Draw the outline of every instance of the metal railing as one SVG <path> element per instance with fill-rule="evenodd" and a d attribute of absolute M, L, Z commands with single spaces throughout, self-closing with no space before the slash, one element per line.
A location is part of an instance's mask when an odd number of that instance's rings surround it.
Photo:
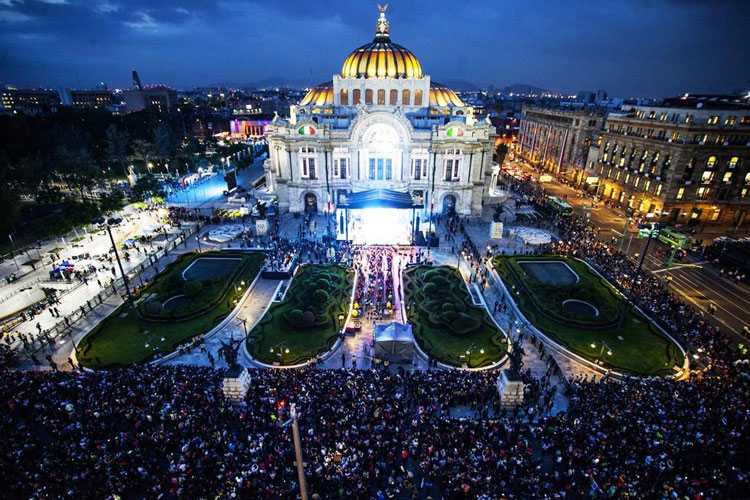
<path fill-rule="evenodd" d="M 63 319 L 52 327 L 39 333 L 32 341 L 16 347 L 16 362 L 27 360 L 50 344 L 58 340 L 61 336 L 66 335 L 70 336 L 72 341 L 72 330 L 87 314 L 91 312 L 120 290 L 124 293 L 124 281 L 122 277 L 114 280 L 100 292 L 80 306 L 78 310 L 66 315 Z M 148 260 L 131 269 L 128 273 L 130 279 L 154 265 L 162 258 L 168 255 L 170 251 L 175 249 L 180 245 L 186 245 L 187 239 L 199 230 L 199 225 L 195 224 L 189 229 L 180 233 L 171 241 L 166 242 L 163 248 L 153 253 L 148 255 Z"/>

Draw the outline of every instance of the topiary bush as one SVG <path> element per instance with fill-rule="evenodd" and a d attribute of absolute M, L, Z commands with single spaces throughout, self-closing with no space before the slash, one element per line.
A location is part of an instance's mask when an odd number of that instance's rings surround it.
<path fill-rule="evenodd" d="M 304 322 L 304 314 L 302 310 L 298 309 L 292 309 L 287 315 L 287 320 L 293 327 L 298 328 L 304 328 L 305 323 Z"/>
<path fill-rule="evenodd" d="M 439 291 L 438 286 L 431 282 L 429 282 L 424 285 L 423 289 L 424 293 L 428 296 L 432 296 L 436 295 Z"/>
<path fill-rule="evenodd" d="M 203 285 L 200 281 L 192 280 L 184 283 L 182 287 L 183 294 L 189 297 L 195 297 L 200 294 L 203 289 Z"/>
<path fill-rule="evenodd" d="M 319 290 L 323 290 L 326 291 L 330 289 L 331 285 L 330 281 L 325 278 L 321 278 L 317 280 L 316 285 Z"/>
<path fill-rule="evenodd" d="M 315 324 L 316 318 L 314 313 L 310 311 L 305 311 L 303 314 L 302 322 L 303 324 L 303 328 L 309 328 L 313 326 Z"/>
<path fill-rule="evenodd" d="M 312 297 L 314 302 L 320 305 L 325 305 L 329 301 L 330 297 L 327 291 L 319 289 L 314 291 Z"/>

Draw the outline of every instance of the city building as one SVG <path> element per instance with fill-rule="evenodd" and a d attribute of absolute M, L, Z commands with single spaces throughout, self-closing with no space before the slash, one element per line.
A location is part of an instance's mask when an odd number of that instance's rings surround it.
<path fill-rule="evenodd" d="M 259 114 L 252 117 L 237 118 L 230 121 L 230 133 L 233 140 L 259 139 L 265 137 L 266 133 L 266 128 L 271 122 L 273 115 L 265 115 Z"/>
<path fill-rule="evenodd" d="M 163 85 L 143 86 L 136 71 L 133 71 L 133 88 L 124 90 L 123 93 L 125 108 L 126 112 L 140 111 L 147 108 L 156 110 L 159 112 L 174 112 L 178 104 L 178 96 L 175 90 Z"/>
<path fill-rule="evenodd" d="M 498 172 L 492 163 L 495 129 L 488 121 L 477 121 L 472 107 L 466 105 L 451 89 L 432 81 L 429 75 L 423 74 L 420 62 L 410 50 L 391 41 L 388 22 L 383 8 L 377 21 L 374 41 L 352 51 L 344 60 L 341 71 L 330 80 L 311 89 L 297 105 L 291 106 L 288 120 L 276 116 L 267 129 L 270 157 L 265 164 L 267 188 L 278 196 L 280 208 L 294 212 L 331 210 L 340 204 L 346 204 L 348 195 L 356 192 L 386 190 L 409 194 L 416 204 L 423 206 L 424 213 L 453 210 L 462 215 L 478 215 L 488 195 L 488 187 Z"/>
<path fill-rule="evenodd" d="M 69 95 L 69 105 L 75 107 L 98 108 L 107 108 L 114 105 L 119 104 L 119 100 L 116 99 L 114 93 L 108 90 L 72 90 L 72 89 L 67 92 Z"/>
<path fill-rule="evenodd" d="M 520 157 L 547 172 L 564 176 L 574 183 L 580 183 L 590 146 L 599 136 L 604 118 L 603 111 L 596 109 L 565 109 L 534 106 L 524 107 L 519 128 L 517 152 Z"/>
<path fill-rule="evenodd" d="M 23 89 L 7 88 L 2 90 L 2 103 L 4 108 L 9 111 L 16 112 L 20 112 L 31 115 L 36 115 L 45 113 L 56 112 L 58 108 L 62 105 L 60 94 L 57 90 L 41 89 Z"/>
<path fill-rule="evenodd" d="M 609 113 L 600 139 L 592 146 L 586 167 L 587 183 L 603 197 L 631 210 L 634 214 L 660 220 L 676 226 L 710 226 L 747 227 L 750 204 L 750 105 L 747 97 L 696 95 L 687 95 L 678 98 L 667 99 L 658 105 L 640 106 L 625 106 L 621 112 Z"/>

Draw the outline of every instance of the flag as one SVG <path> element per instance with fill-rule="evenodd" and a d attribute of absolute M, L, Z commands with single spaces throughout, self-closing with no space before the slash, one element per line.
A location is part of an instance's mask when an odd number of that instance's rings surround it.
<path fill-rule="evenodd" d="M 302 135 L 314 135 L 315 133 L 315 129 L 311 126 L 302 126 L 298 129 L 298 133 Z"/>

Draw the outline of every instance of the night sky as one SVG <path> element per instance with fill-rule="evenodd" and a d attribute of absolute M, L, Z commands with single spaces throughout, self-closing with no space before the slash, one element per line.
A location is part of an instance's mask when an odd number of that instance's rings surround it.
<path fill-rule="evenodd" d="M 409 48 L 418 57 L 426 74 L 443 83 L 463 81 L 482 87 L 523 83 L 565 92 L 603 88 L 611 95 L 660 97 L 692 92 L 727 92 L 750 85 L 747 28 L 750 23 L 750 2 L 742 0 L 491 0 L 416 1 L 395 0 L 387 10 L 393 41 Z M 338 72 L 349 51 L 372 40 L 378 13 L 375 1 L 349 0 L 327 1 L 293 0 L 274 1 L 192 0 L 0 0 L 0 83 L 19 86 L 92 87 L 102 81 L 118 87 L 130 86 L 130 70 L 137 68 L 144 83 L 164 83 L 180 88 L 212 84 L 309 85 L 325 81 Z"/>

